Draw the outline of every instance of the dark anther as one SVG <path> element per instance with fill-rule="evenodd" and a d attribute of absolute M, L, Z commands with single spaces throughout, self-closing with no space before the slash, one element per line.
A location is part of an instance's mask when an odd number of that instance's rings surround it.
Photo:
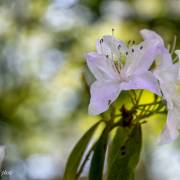
<path fill-rule="evenodd" d="M 112 104 L 111 103 L 111 100 L 108 100 L 108 105 Z"/>
<path fill-rule="evenodd" d="M 122 48 L 121 47 L 120 43 L 118 46 L 118 49 Z"/>
<path fill-rule="evenodd" d="M 122 151 L 121 154 L 123 156 L 127 153 L 124 151 Z"/>
<path fill-rule="evenodd" d="M 133 39 L 132 44 L 135 44 L 135 41 Z"/>
<path fill-rule="evenodd" d="M 128 54 L 128 52 L 126 52 L 126 57 Z"/>
<path fill-rule="evenodd" d="M 132 52 L 134 52 L 134 49 L 132 49 Z"/>
<path fill-rule="evenodd" d="M 123 145 L 122 147 L 121 145 L 121 150 L 125 150 L 125 145 Z"/>
<path fill-rule="evenodd" d="M 143 48 L 143 46 L 140 46 L 140 50 L 144 49 Z"/>
<path fill-rule="evenodd" d="M 103 43 L 103 39 L 104 38 L 100 39 L 100 43 Z"/>
<path fill-rule="evenodd" d="M 106 55 L 106 58 L 109 58 L 109 55 Z"/>

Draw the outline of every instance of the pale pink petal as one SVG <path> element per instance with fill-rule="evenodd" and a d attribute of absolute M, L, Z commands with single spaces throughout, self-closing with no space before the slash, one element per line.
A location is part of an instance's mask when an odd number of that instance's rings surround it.
<path fill-rule="evenodd" d="M 121 84 L 121 88 L 122 90 L 139 89 L 145 89 L 150 91 L 160 96 L 161 96 L 161 94 L 159 84 L 158 82 L 152 73 L 149 71 L 150 72 L 146 72 L 139 75 L 135 75 L 131 77 L 129 81 L 125 82 L 122 82 Z"/>
<path fill-rule="evenodd" d="M 175 52 L 178 56 L 180 62 L 180 50 L 176 50 Z M 178 80 L 180 80 L 180 63 L 178 63 L 179 65 L 179 71 L 178 76 Z"/>
<path fill-rule="evenodd" d="M 115 101 L 115 99 L 119 96 L 121 89 L 120 91 L 120 87 L 119 82 L 107 81 L 95 81 L 91 86 L 90 93 L 91 91 L 91 97 L 89 107 L 89 114 L 94 115 L 100 114 L 108 109 L 110 104 Z"/>
<path fill-rule="evenodd" d="M 166 144 L 170 143 L 176 139 L 178 137 L 179 133 L 176 126 L 174 113 L 173 111 L 169 111 L 168 114 L 167 118 L 167 122 L 162 133 L 161 134 L 159 144 Z"/>
<path fill-rule="evenodd" d="M 155 32 L 151 30 L 146 29 L 142 29 L 140 32 L 140 33 L 144 39 L 145 40 L 154 40 L 152 39 L 157 40 L 162 44 L 160 45 L 164 46 L 164 42 L 160 35 Z"/>
<path fill-rule="evenodd" d="M 158 59 L 160 60 L 159 64 L 159 68 L 167 68 L 173 64 L 172 58 L 170 53 L 169 52 L 165 47 L 161 47 L 159 50 L 159 55 Z"/>
<path fill-rule="evenodd" d="M 158 49 L 159 53 L 158 51 L 160 62 L 160 66 L 165 67 L 167 67 L 172 64 L 172 61 L 171 56 L 168 50 L 166 49 L 168 48 L 165 48 L 164 42 L 160 35 L 153 31 L 145 29 L 144 29 L 140 31 L 141 34 L 145 41 L 146 40 L 148 41 L 155 40 L 159 42 L 159 47 Z"/>
<path fill-rule="evenodd" d="M 103 42 L 100 41 L 103 39 L 98 39 L 96 42 L 96 50 L 98 54 L 102 54 L 110 56 L 111 52 L 111 50 L 107 44 Z"/>
<path fill-rule="evenodd" d="M 169 84 L 164 83 L 160 83 L 160 86 L 162 91 L 163 97 L 167 103 L 167 108 L 169 109 L 173 109 L 174 105 L 172 97 L 172 93 L 174 93 L 174 88 L 170 88 L 175 86 L 174 83 L 167 83 Z"/>
<path fill-rule="evenodd" d="M 175 64 L 170 65 L 167 67 L 158 67 L 154 70 L 153 74 L 154 72 L 155 77 L 159 80 L 161 84 L 164 83 L 164 84 L 171 83 L 176 83 L 178 79 L 179 69 L 179 63 L 175 63 Z"/>
<path fill-rule="evenodd" d="M 148 40 L 150 41 L 145 41 L 137 45 L 130 49 L 128 54 L 126 63 L 124 69 L 129 75 L 136 74 L 140 74 L 149 70 L 150 67 L 157 56 L 158 54 L 159 42 L 155 40 Z"/>
<path fill-rule="evenodd" d="M 111 64 L 109 64 L 108 60 L 104 55 L 95 53 L 91 52 L 93 53 L 89 53 L 85 55 L 85 56 L 87 63 L 88 67 L 93 74 L 95 76 L 97 80 L 101 80 L 114 79 L 116 75 L 114 70 Z"/>
<path fill-rule="evenodd" d="M 120 50 L 122 52 L 126 52 L 128 48 L 126 46 L 124 42 L 116 39 L 114 36 L 110 36 L 106 35 L 107 36 L 103 36 L 104 41 L 105 45 L 106 43 L 108 47 L 109 45 L 109 47 L 112 51 L 113 52 L 117 54 L 119 54 Z"/>
<path fill-rule="evenodd" d="M 113 53 L 114 55 L 119 56 L 121 51 L 122 54 L 122 52 L 126 52 L 127 51 L 127 47 L 125 45 L 123 41 L 117 40 L 114 36 L 106 35 L 107 36 L 103 36 L 103 38 L 99 40 L 97 40 L 96 45 L 96 47 L 97 53 L 107 55 L 110 57 L 111 57 Z"/>

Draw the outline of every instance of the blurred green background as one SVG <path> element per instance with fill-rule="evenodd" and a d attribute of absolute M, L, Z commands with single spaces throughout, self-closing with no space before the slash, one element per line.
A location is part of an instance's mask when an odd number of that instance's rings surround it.
<path fill-rule="evenodd" d="M 77 141 L 86 130 L 100 118 L 87 115 L 87 110 L 89 99 L 88 86 L 92 81 L 92 77 L 85 66 L 84 53 L 95 50 L 95 40 L 106 34 L 111 34 L 112 28 L 116 29 L 114 35 L 126 42 L 131 39 L 136 40 L 138 43 L 141 39 L 138 31 L 143 28 L 150 28 L 161 34 L 166 41 L 166 45 L 172 44 L 174 35 L 180 38 L 180 0 L 0 0 L 0 144 L 6 146 L 6 153 L 4 161 L 2 163 L 2 171 L 7 171 L 7 175 L 0 174 L 1 179 L 20 180 L 33 179 L 58 179 L 62 176 L 67 158 L 72 148 Z M 137 180 L 180 180 L 180 159 L 179 138 L 176 142 L 169 145 L 157 146 L 157 140 L 163 125 L 165 117 L 159 116 L 153 116 L 144 127 L 144 143 L 142 157 L 137 170 Z M 146 93 L 145 101 L 149 101 L 151 94 Z M 86 176 L 88 169 L 87 166 L 82 176 Z M 180 42 L 178 38 L 177 44 L 177 48 L 180 48 Z"/>

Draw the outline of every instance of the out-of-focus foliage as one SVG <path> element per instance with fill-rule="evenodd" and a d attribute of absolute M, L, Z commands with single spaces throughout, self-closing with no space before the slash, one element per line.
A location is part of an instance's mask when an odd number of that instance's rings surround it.
<path fill-rule="evenodd" d="M 70 151 L 75 143 L 85 130 L 97 121 L 98 117 L 92 117 L 87 115 L 87 109 L 89 98 L 89 94 L 88 85 L 94 80 L 85 66 L 84 54 L 95 49 L 95 40 L 105 34 L 111 34 L 111 28 L 115 29 L 115 36 L 127 42 L 131 38 L 138 42 L 140 38 L 138 33 L 141 28 L 150 28 L 160 33 L 166 41 L 167 45 L 172 43 L 175 34 L 180 39 L 180 2 L 175 0 L 81 0 L 1 0 L 0 3 L 0 140 L 1 144 L 6 145 L 6 156 L 2 167 L 9 172 L 9 179 L 16 180 L 22 180 L 30 178 L 35 179 L 49 179 L 61 177 L 64 170 L 64 166 Z M 151 119 L 144 125 L 145 139 L 144 157 L 139 166 L 139 174 L 137 179 L 151 179 L 155 180 L 159 178 L 166 180 L 172 179 L 174 180 L 180 177 L 179 171 L 175 169 L 180 165 L 179 161 L 169 155 L 180 150 L 169 144 L 169 150 L 163 150 L 168 147 L 162 147 L 165 159 L 164 161 L 173 160 L 173 167 L 166 168 L 165 165 L 159 165 L 158 158 L 159 151 L 152 152 L 153 147 L 152 142 L 157 138 L 163 123 L 163 116 L 158 116 Z M 177 41 L 177 48 L 180 47 L 180 41 Z M 164 175 L 164 169 L 169 169 Z M 149 93 L 146 99 L 149 100 Z M 85 171 L 83 175 L 87 175 Z M 179 157 L 178 153 L 175 154 Z"/>

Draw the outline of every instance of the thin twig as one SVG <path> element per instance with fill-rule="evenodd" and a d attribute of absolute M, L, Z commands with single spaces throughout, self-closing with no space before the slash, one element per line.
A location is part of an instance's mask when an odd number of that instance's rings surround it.
<path fill-rule="evenodd" d="M 133 105 L 136 106 L 136 103 L 133 98 L 131 94 L 131 92 L 129 92 L 129 96 Z"/>
<path fill-rule="evenodd" d="M 137 95 L 135 91 L 136 90 L 132 90 L 134 96 L 135 104 L 139 104 L 137 102 Z"/>
<path fill-rule="evenodd" d="M 137 108 L 144 106 L 149 106 L 158 104 L 162 103 L 162 101 L 158 101 L 156 102 L 150 103 L 137 105 L 136 109 Z"/>
<path fill-rule="evenodd" d="M 142 91 L 141 89 L 137 98 L 137 102 L 136 100 L 138 106 L 140 100 L 143 93 L 143 89 Z"/>
<path fill-rule="evenodd" d="M 171 56 L 174 52 L 176 47 L 176 42 L 177 38 L 175 34 L 172 46 L 171 51 L 170 50 Z"/>

